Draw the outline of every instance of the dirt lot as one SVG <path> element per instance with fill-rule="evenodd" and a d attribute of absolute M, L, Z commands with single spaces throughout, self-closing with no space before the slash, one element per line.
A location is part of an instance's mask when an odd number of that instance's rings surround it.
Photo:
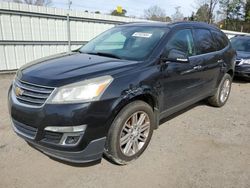
<path fill-rule="evenodd" d="M 238 81 L 234 83 L 230 99 L 225 107 L 219 109 L 208 106 L 202 102 L 194 106 L 190 109 L 171 119 L 162 124 L 159 129 L 155 131 L 150 145 L 144 154 L 138 160 L 127 166 L 116 166 L 104 159 L 98 164 L 79 166 L 73 166 L 53 160 L 37 151 L 33 149 L 28 145 L 12 131 L 8 114 L 7 105 L 7 90 L 11 82 L 13 75 L 0 75 L 0 188 L 15 187 L 23 187 L 27 188 L 44 187 L 109 187 L 107 188 L 117 187 L 121 188 L 126 187 L 149 187 L 153 188 L 158 187 L 190 187 L 194 188 L 199 187 L 216 187 L 220 188 L 225 187 L 250 188 L 250 84 L 242 81 Z"/>

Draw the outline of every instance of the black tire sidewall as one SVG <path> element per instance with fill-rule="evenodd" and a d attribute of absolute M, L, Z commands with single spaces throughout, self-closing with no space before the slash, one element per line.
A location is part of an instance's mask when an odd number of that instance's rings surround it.
<path fill-rule="evenodd" d="M 112 152 L 115 156 L 117 158 L 125 164 L 139 157 L 144 151 L 147 147 L 151 139 L 153 131 L 154 123 L 154 116 L 153 111 L 151 106 L 150 106 L 146 103 L 142 101 L 135 101 L 125 106 L 117 116 L 112 124 L 111 129 L 110 127 L 110 132 L 109 136 L 111 137 L 111 141 L 109 146 L 108 146 L 112 151 Z M 129 117 L 137 111 L 141 111 L 146 113 L 148 115 L 150 123 L 150 127 L 149 134 L 147 140 L 144 145 L 139 152 L 134 155 L 130 156 L 127 156 L 123 154 L 120 148 L 120 134 L 122 130 L 123 126 Z"/>

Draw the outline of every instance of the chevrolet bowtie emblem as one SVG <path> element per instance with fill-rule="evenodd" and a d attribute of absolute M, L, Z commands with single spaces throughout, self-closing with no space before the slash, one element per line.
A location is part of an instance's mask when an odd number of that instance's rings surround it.
<path fill-rule="evenodd" d="M 23 95 L 24 91 L 25 90 L 20 89 L 22 88 L 17 87 L 16 86 L 15 91 L 16 96 L 20 96 Z"/>

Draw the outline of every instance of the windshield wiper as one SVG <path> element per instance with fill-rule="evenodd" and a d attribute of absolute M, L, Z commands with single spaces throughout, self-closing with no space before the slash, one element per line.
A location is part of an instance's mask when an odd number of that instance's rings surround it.
<path fill-rule="evenodd" d="M 118 59 L 122 59 L 118 56 L 113 54 L 102 52 L 88 52 L 87 54 L 93 55 L 104 56 Z"/>

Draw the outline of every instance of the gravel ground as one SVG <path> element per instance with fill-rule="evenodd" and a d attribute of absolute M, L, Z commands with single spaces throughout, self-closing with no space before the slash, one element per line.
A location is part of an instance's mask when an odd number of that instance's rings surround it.
<path fill-rule="evenodd" d="M 194 188 L 198 187 L 237 188 L 250 188 L 250 83 L 239 81 L 234 82 L 231 95 L 227 104 L 222 108 L 213 108 L 201 102 L 193 106 L 189 109 L 166 121 L 154 133 L 150 145 L 141 157 L 130 165 L 124 166 L 118 166 L 111 163 L 104 159 L 100 163 L 87 165 L 75 166 L 56 161 L 44 155 L 38 151 L 32 148 L 12 131 L 8 114 L 7 103 L 7 91 L 12 79 L 13 75 L 0 75 L 0 188 L 19 187 L 30 188 L 43 187 L 106 187 L 110 188 L 137 187 L 148 187 L 152 188 L 161 187 L 190 187 Z"/>

